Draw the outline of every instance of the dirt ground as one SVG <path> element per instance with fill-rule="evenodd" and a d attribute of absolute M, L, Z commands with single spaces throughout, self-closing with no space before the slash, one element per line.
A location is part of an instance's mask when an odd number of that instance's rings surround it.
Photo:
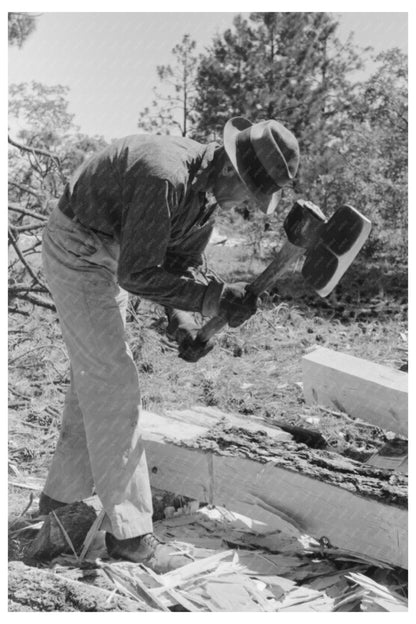
<path fill-rule="evenodd" d="M 407 370 L 407 267 L 403 266 L 393 272 L 387 257 L 383 265 L 362 260 L 353 266 L 329 299 L 321 299 L 304 285 L 299 273 L 292 272 L 279 282 L 274 292 L 262 298 L 259 312 L 240 329 L 224 331 L 218 338 L 215 350 L 194 365 L 178 359 L 175 347 L 164 337 L 165 319 L 159 307 L 144 302 L 132 301 L 128 325 L 128 337 L 139 370 L 144 408 L 156 412 L 168 408 L 186 408 L 196 404 L 212 406 L 246 416 L 260 416 L 279 425 L 296 425 L 320 433 L 327 448 L 350 458 L 364 461 L 394 436 L 391 432 L 305 404 L 302 391 L 301 357 L 317 344 L 402 370 Z M 29 307 L 9 317 L 9 482 L 14 483 L 45 478 L 59 430 L 60 415 L 69 378 L 68 360 L 54 312 Z M 245 280 L 257 274 L 267 260 L 250 260 L 251 251 L 249 243 L 237 246 L 217 245 L 209 249 L 210 264 L 226 280 Z M 28 506 L 30 490 L 9 485 L 9 519 L 14 519 Z M 17 563 L 21 558 L 21 544 L 11 542 L 10 560 Z M 19 589 L 19 565 L 12 563 L 14 589 Z M 27 582 L 21 570 L 21 591 Z M 75 604 L 74 610 L 95 610 L 81 608 Z"/>

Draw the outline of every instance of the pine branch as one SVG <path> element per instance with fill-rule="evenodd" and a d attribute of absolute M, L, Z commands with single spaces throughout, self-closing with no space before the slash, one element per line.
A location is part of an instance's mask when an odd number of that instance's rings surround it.
<path fill-rule="evenodd" d="M 8 288 L 9 293 L 12 294 L 22 292 L 27 292 L 29 291 L 33 293 L 44 293 L 48 294 L 49 292 L 46 288 L 38 286 L 34 286 L 22 283 L 17 283 L 10 285 Z"/>
<path fill-rule="evenodd" d="M 13 202 L 9 202 L 8 204 L 9 210 L 28 216 L 29 216 L 42 221 L 46 223 L 48 219 L 46 216 L 38 214 L 38 213 L 22 208 L 17 204 Z"/>
<path fill-rule="evenodd" d="M 29 187 L 10 180 L 8 183 L 13 186 L 24 192 L 28 193 L 34 196 L 39 202 L 39 195 Z"/>
<path fill-rule="evenodd" d="M 10 223 L 10 228 L 13 232 L 22 233 L 28 231 L 36 230 L 41 229 L 45 227 L 45 226 L 45 223 L 37 224 L 18 226 L 15 226 L 11 224 Z"/>
<path fill-rule="evenodd" d="M 51 160 L 56 166 L 63 182 L 67 181 L 62 171 L 62 166 L 59 157 L 45 150 L 24 145 L 16 141 L 9 136 L 8 137 L 8 143 L 13 146 L 27 153 L 34 158 L 37 168 L 36 168 L 35 164 L 31 163 L 32 167 L 42 176 L 42 172 L 40 164 L 36 156 L 43 156 Z"/>
<path fill-rule="evenodd" d="M 56 309 L 53 303 L 50 302 L 43 298 L 33 295 L 29 292 L 20 292 L 14 294 L 14 298 L 25 301 L 30 303 L 56 312 Z M 13 310 L 20 313 L 23 313 L 18 310 Z"/>
<path fill-rule="evenodd" d="M 29 312 L 25 310 L 21 310 L 17 307 L 8 306 L 8 312 L 11 314 L 21 314 L 22 316 L 29 317 L 30 315 L 30 313 Z"/>
<path fill-rule="evenodd" d="M 50 153 L 45 150 L 24 145 L 19 143 L 12 139 L 8 135 L 8 143 L 17 148 L 28 153 L 40 155 L 49 158 L 55 162 L 60 168 L 60 162 L 59 157 Z"/>
<path fill-rule="evenodd" d="M 9 225 L 9 239 L 19 259 L 22 263 L 32 278 L 37 284 L 43 288 L 47 288 L 41 281 L 27 262 L 24 257 L 22 251 L 21 251 L 16 238 L 13 231 Z"/>

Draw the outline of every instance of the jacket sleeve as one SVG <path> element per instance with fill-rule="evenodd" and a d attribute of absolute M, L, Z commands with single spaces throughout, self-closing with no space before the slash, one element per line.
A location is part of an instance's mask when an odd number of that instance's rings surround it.
<path fill-rule="evenodd" d="M 171 216 L 177 205 L 176 191 L 172 184 L 163 179 L 150 179 L 135 189 L 134 197 L 124 209 L 120 241 L 120 253 L 118 273 L 118 280 L 121 287 L 134 294 L 151 300 L 158 304 L 188 311 L 204 312 L 204 299 L 208 289 L 207 284 L 198 283 L 194 280 L 177 273 L 169 271 L 165 264 L 170 238 Z"/>
<path fill-rule="evenodd" d="M 214 225 L 213 219 L 205 224 L 192 230 L 185 238 L 181 240 L 180 245 L 168 247 L 163 265 L 166 270 L 177 275 L 192 275 L 194 279 L 202 283 L 207 283 L 205 274 L 199 269 L 203 263 L 203 255 L 212 233 Z"/>

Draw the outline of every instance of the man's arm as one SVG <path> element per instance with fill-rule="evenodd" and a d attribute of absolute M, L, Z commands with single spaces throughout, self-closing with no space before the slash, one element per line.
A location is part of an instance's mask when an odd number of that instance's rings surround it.
<path fill-rule="evenodd" d="M 169 247 L 165 257 L 164 268 L 169 272 L 179 276 L 184 276 L 193 279 L 198 283 L 204 284 L 208 286 L 210 279 L 209 271 L 202 270 L 203 260 L 203 255 L 212 233 L 214 226 L 214 218 L 209 218 L 202 226 L 198 226 L 191 230 L 186 236 L 182 238 L 179 244 Z M 190 335 L 198 327 L 192 314 L 172 307 L 164 307 L 169 321 L 167 330 L 168 334 L 177 339 L 185 336 L 187 331 Z"/>
<path fill-rule="evenodd" d="M 170 240 L 171 215 L 177 207 L 177 198 L 175 189 L 168 181 L 157 178 L 149 180 L 136 189 L 134 202 L 125 208 L 121 230 L 118 278 L 120 285 L 128 291 L 153 301 L 161 305 L 176 308 L 180 310 L 198 312 L 205 316 L 211 317 L 220 314 L 231 327 L 237 327 L 255 312 L 255 301 L 247 301 L 244 284 L 227 285 L 214 278 L 208 281 L 207 285 L 186 277 L 175 275 L 164 268 Z"/>
<path fill-rule="evenodd" d="M 219 282 L 212 281 L 205 283 L 197 282 L 192 278 L 186 276 L 183 267 L 178 271 L 173 264 L 169 265 L 165 262 L 169 255 L 170 229 L 171 213 L 176 210 L 177 202 L 176 190 L 167 180 L 151 179 L 136 190 L 135 201 L 125 208 L 121 235 L 118 279 L 121 286 L 129 292 L 149 299 L 160 305 L 211 315 L 210 304 L 220 294 L 222 286 Z"/>

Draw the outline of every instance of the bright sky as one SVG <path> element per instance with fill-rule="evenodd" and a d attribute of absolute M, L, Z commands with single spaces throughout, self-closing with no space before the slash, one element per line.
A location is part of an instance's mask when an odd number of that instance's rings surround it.
<path fill-rule="evenodd" d="M 103 135 L 107 140 L 137 132 L 138 113 L 152 101 L 152 87 L 157 84 L 156 65 L 171 63 L 171 50 L 187 32 L 198 42 L 199 51 L 209 44 L 213 35 L 231 25 L 235 13 L 169 13 L 165 12 L 151 13 L 82 13 L 59 13 L 45 12 L 37 19 L 37 28 L 20 50 L 14 47 L 9 49 L 9 82 L 16 83 L 34 80 L 49 85 L 60 84 L 70 86 L 69 111 L 75 114 L 75 123 L 86 133 Z M 397 45 L 407 52 L 407 13 L 336 13 L 341 25 L 337 35 L 343 40 L 353 31 L 356 43 L 362 46 L 371 45 L 377 52 Z"/>

